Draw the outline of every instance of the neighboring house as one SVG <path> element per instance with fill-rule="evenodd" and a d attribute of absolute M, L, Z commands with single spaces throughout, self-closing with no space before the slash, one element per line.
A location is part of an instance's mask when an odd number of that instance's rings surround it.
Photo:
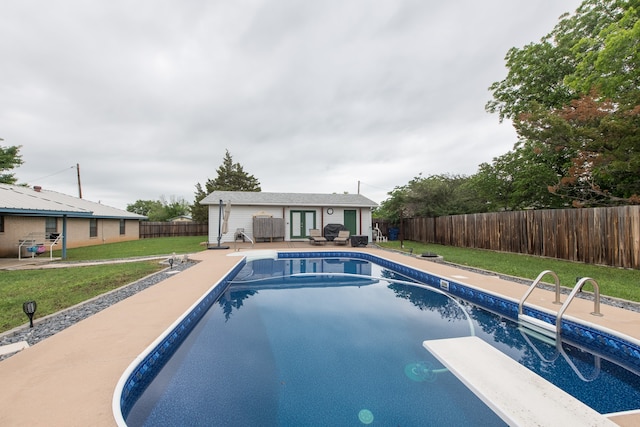
<path fill-rule="evenodd" d="M 48 253 L 51 244 L 55 244 L 53 249 L 62 249 L 131 240 L 137 240 L 139 236 L 139 221 L 147 218 L 144 216 L 53 191 L 47 191 L 37 186 L 32 188 L 28 187 L 0 184 L 0 257 L 18 256 L 20 242 L 32 238 L 36 239 L 35 244 L 44 244 Z M 26 252 L 28 248 L 23 245 L 21 256 L 32 256 Z"/>
<path fill-rule="evenodd" d="M 359 194 L 322 194 L 215 191 L 203 199 L 200 203 L 209 206 L 209 244 L 216 243 L 219 235 L 222 235 L 220 242 L 231 242 L 235 240 L 237 230 L 241 229 L 254 241 L 274 240 L 279 239 L 286 241 L 307 240 L 310 228 L 324 230 L 325 226 L 332 224 L 338 224 L 349 230 L 351 235 L 365 235 L 371 242 L 372 226 L 372 209 L 378 205 L 371 200 Z M 273 218 L 273 235 L 269 236 L 262 230 L 260 219 Z M 225 223 L 225 208 L 229 213 Z"/>

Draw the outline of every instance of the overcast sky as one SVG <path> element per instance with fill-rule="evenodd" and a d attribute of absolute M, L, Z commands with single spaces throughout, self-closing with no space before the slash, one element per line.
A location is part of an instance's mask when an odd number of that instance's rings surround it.
<path fill-rule="evenodd" d="M 508 49 L 535 42 L 552 30 L 562 13 L 576 11 L 579 0 L 375 0 L 191 0 L 187 1 L 135 0 L 84 1 L 8 0 L 0 2 L 0 136 L 3 146 L 20 145 L 24 164 L 14 171 L 20 182 L 78 196 L 77 163 L 80 167 L 82 195 L 87 199 L 122 209 L 135 201 L 177 197 L 193 203 L 195 185 L 216 177 L 226 150 L 269 192 L 357 193 L 360 181 L 360 192 L 379 204 L 395 186 L 402 186 L 419 174 L 475 174 L 479 165 L 509 151 L 517 141 L 512 126 L 483 110 L 490 97 L 489 84 L 505 77 L 504 57 Z"/>

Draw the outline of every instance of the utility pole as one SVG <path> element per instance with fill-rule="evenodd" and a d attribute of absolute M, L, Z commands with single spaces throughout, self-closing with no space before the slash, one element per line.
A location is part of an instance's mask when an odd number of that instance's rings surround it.
<path fill-rule="evenodd" d="M 82 199 L 82 193 L 80 175 L 80 167 L 78 162 L 76 166 L 77 172 L 77 180 L 78 184 L 79 198 Z"/>
<path fill-rule="evenodd" d="M 360 192 L 360 180 L 358 180 L 358 188 L 357 193 L 359 196 Z"/>

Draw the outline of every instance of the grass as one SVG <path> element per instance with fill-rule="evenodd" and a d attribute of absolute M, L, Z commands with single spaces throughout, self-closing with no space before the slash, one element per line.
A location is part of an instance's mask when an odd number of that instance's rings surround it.
<path fill-rule="evenodd" d="M 26 323 L 27 319 L 21 308 L 24 301 L 34 300 L 38 303 L 36 318 L 51 314 L 130 283 L 166 267 L 155 261 L 142 261 L 140 262 L 50 269 L 7 271 L 0 273 L 0 333 Z M 146 239 L 78 248 L 68 249 L 66 261 L 83 261 L 116 259 L 157 255 L 183 254 L 196 252 L 206 249 L 199 243 L 206 240 L 206 235 L 193 237 L 181 237 Z M 54 251 L 54 256 L 61 257 L 61 251 Z"/>
<path fill-rule="evenodd" d="M 59 311 L 137 280 L 167 267 L 162 265 L 157 261 L 144 261 L 131 263 L 49 269 L 4 271 L 0 275 L 0 333 L 23 324 L 28 320 L 22 309 L 22 304 L 26 301 L 35 300 L 37 304 L 36 319 Z"/>
<path fill-rule="evenodd" d="M 197 252 L 205 249 L 200 243 L 207 240 L 207 236 L 190 236 L 186 237 L 174 237 L 145 239 L 123 242 L 98 245 L 79 248 L 67 249 L 67 261 L 76 261 L 99 260 L 160 255 L 168 255 L 173 253 L 180 254 Z M 61 257 L 61 250 L 52 252 L 54 257 Z"/>
<path fill-rule="evenodd" d="M 507 275 L 528 279 L 532 281 L 544 270 L 552 270 L 558 275 L 561 285 L 570 288 L 574 286 L 578 277 L 589 277 L 595 279 L 599 286 L 601 294 L 630 301 L 640 302 L 640 271 L 579 263 L 555 259 L 477 249 L 462 248 L 422 243 L 410 241 L 404 241 L 404 248 L 400 247 L 400 241 L 378 242 L 381 247 L 409 252 L 411 248 L 415 254 L 430 252 L 443 256 L 445 261 L 465 266 L 474 267 Z M 586 284 L 584 288 L 587 292 L 592 290 L 591 284 Z M 553 280 L 549 275 L 542 279 L 546 282 Z"/>

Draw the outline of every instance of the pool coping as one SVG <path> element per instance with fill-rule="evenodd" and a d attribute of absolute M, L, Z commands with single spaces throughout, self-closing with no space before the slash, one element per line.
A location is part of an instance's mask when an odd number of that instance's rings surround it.
<path fill-rule="evenodd" d="M 5 408 L 0 414 L 0 425 L 114 425 L 115 421 L 111 412 L 113 392 L 123 373 L 135 358 L 150 346 L 221 278 L 237 265 L 241 258 L 226 255 L 239 255 L 231 249 L 192 254 L 191 258 L 202 262 L 67 329 L 31 347 L 0 363 L 0 377 L 4 379 L 0 391 L 0 400 Z M 351 248 L 348 252 L 362 252 L 376 255 L 456 281 L 462 276 L 465 283 L 472 283 L 490 292 L 514 298 L 521 296 L 526 287 L 491 276 L 482 275 L 421 259 L 374 248 Z M 576 318 L 585 317 L 589 321 L 640 340 L 640 314 L 612 307 L 601 307 L 605 318 L 589 319 L 590 302 L 576 300 L 567 313 Z M 531 303 L 552 309 L 553 293 L 542 290 L 532 293 Z M 624 414 L 612 419 L 621 426 L 637 424 L 638 414 Z M 297 251 L 289 246 L 265 245 L 272 250 Z M 310 248 L 306 245 L 301 252 L 327 252 L 327 248 Z"/>

